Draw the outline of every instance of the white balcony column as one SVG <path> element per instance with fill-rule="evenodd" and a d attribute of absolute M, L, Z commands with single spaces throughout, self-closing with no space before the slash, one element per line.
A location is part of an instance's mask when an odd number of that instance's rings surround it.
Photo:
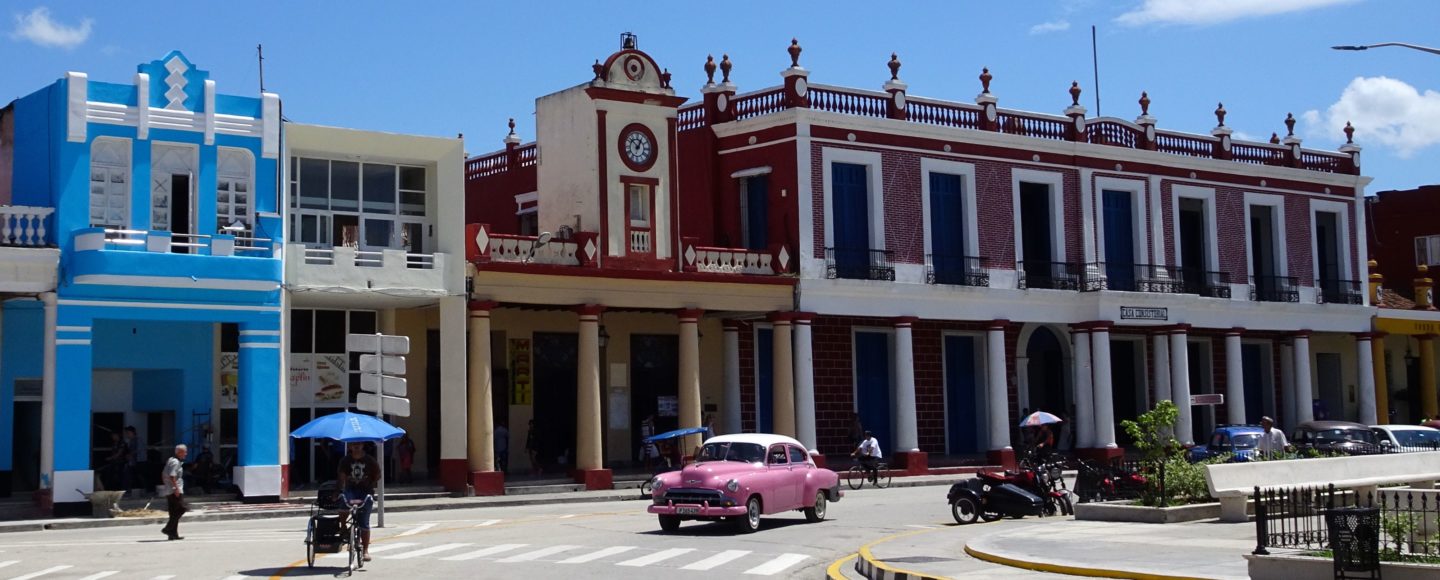
<path fill-rule="evenodd" d="M 577 434 L 575 465 L 581 472 L 603 469 L 600 393 L 599 320 L 604 306 L 590 304 L 577 307 L 579 315 L 579 329 L 577 363 Z"/>
<path fill-rule="evenodd" d="M 1281 407 L 1280 412 L 1284 424 L 1292 430 L 1299 424 L 1296 418 L 1296 401 L 1293 346 L 1288 343 L 1282 343 L 1280 347 L 1281 399 Z"/>
<path fill-rule="evenodd" d="M 793 311 L 771 312 L 769 319 L 772 324 L 772 426 L 775 434 L 795 437 L 795 397 L 794 386 L 792 325 Z"/>
<path fill-rule="evenodd" d="M 740 326 L 738 322 L 726 319 L 723 324 L 723 370 L 724 386 L 723 429 L 725 434 L 741 433 L 742 429 L 742 416 L 739 339 Z"/>
<path fill-rule="evenodd" d="M 997 320 L 988 325 L 986 343 L 986 366 L 987 386 L 986 395 L 989 433 L 988 442 L 988 449 L 992 451 L 1006 451 L 1011 449 L 1010 436 L 1010 424 L 1005 343 L 1005 331 L 1008 321 Z"/>
<path fill-rule="evenodd" d="M 1356 333 L 1355 337 L 1357 356 L 1359 422 L 1368 425 L 1380 424 L 1377 413 L 1377 395 L 1375 385 L 1374 365 L 1372 340 L 1381 340 L 1371 333 Z"/>
<path fill-rule="evenodd" d="M 1110 340 L 1110 322 L 1100 322 L 1095 324 L 1091 333 L 1091 345 L 1094 380 L 1093 384 L 1094 424 L 1094 446 L 1098 448 L 1117 448 L 1115 429 Z"/>
<path fill-rule="evenodd" d="M 1179 411 L 1175 436 L 1182 444 L 1191 445 L 1194 439 L 1192 407 L 1190 403 L 1191 388 L 1189 373 L 1188 340 L 1189 324 L 1179 324 L 1172 328 L 1170 336 L 1170 348 L 1171 388 L 1172 398 Z"/>
<path fill-rule="evenodd" d="M 702 427 L 701 407 L 700 350 L 699 322 L 703 314 L 703 310 L 686 308 L 677 312 L 679 330 L 678 393 L 679 428 Z M 687 455 L 698 446 L 700 436 L 689 436 L 678 442 L 683 454 Z"/>
<path fill-rule="evenodd" d="M 1087 325 L 1074 325 L 1071 330 L 1073 345 L 1073 357 L 1072 370 L 1074 375 L 1072 383 L 1075 391 L 1075 414 L 1073 427 L 1075 431 L 1075 448 L 1080 449 L 1088 449 L 1096 447 L 1097 430 L 1096 425 L 1097 418 L 1095 405 L 1091 345 L 1091 327 Z M 1050 412 L 1064 412 L 1069 410 L 1061 409 Z"/>
<path fill-rule="evenodd" d="M 495 471 L 494 434 L 492 402 L 493 377 L 492 372 L 491 311 L 497 304 L 491 301 L 481 302 L 469 303 L 469 353 L 467 401 L 468 430 L 467 451 L 468 468 L 471 473 Z"/>
<path fill-rule="evenodd" d="M 1225 339 L 1226 367 L 1226 378 L 1227 390 L 1224 401 L 1227 407 L 1227 420 L 1230 425 L 1242 425 L 1246 423 L 1247 410 L 1246 405 L 1246 386 L 1244 378 L 1243 355 L 1241 336 L 1245 329 L 1237 327 L 1226 332 Z"/>
<path fill-rule="evenodd" d="M 795 315 L 793 324 L 796 421 L 797 439 L 812 453 L 818 453 L 816 422 L 815 390 L 813 370 L 812 322 L 815 317 L 814 313 L 800 312 Z"/>
<path fill-rule="evenodd" d="M 1154 381 L 1154 399 L 1151 403 L 1152 408 L 1156 402 L 1163 400 L 1171 400 L 1171 376 L 1168 331 L 1153 331 L 1151 335 L 1154 365 L 1153 371 Z"/>
<path fill-rule="evenodd" d="M 42 488 L 51 484 L 54 472 L 55 427 L 56 405 L 56 383 L 57 297 L 54 292 L 42 293 L 44 327 L 43 331 L 42 380 L 42 399 L 40 445 L 40 475 Z"/>
<path fill-rule="evenodd" d="M 1313 407 L 1314 391 L 1312 377 L 1312 367 L 1309 340 L 1309 330 L 1299 330 L 1294 335 L 1294 357 L 1295 415 L 1297 424 L 1313 420 Z"/>
<path fill-rule="evenodd" d="M 918 446 L 917 412 L 915 394 L 915 370 L 913 348 L 913 325 L 918 318 L 905 316 L 894 318 L 894 329 L 895 333 L 894 350 L 895 371 L 894 412 L 895 446 L 896 452 L 919 451 Z"/>

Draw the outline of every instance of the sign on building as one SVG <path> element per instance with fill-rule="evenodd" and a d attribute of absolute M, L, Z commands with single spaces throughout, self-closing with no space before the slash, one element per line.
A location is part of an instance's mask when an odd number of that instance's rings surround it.
<path fill-rule="evenodd" d="M 509 350 L 511 369 L 511 386 L 510 403 L 517 405 L 533 405 L 532 365 L 531 339 L 509 339 Z"/>
<path fill-rule="evenodd" d="M 1199 406 L 1218 405 L 1223 404 L 1224 398 L 1224 394 L 1194 394 L 1196 395 L 1191 395 L 1190 400 L 1192 406 Z"/>
<path fill-rule="evenodd" d="M 1120 318 L 1123 320 L 1143 320 L 1164 321 L 1168 321 L 1168 308 L 1162 307 L 1134 307 L 1120 306 Z"/>

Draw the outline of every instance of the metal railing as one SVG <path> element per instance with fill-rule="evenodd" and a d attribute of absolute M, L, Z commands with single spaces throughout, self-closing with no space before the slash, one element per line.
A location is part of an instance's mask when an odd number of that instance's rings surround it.
<path fill-rule="evenodd" d="M 946 254 L 926 254 L 926 283 L 931 284 L 960 285 L 978 287 L 989 287 L 988 258 L 982 257 Z"/>
<path fill-rule="evenodd" d="M 1298 283 L 1297 278 L 1293 276 L 1250 276 L 1250 297 L 1251 301 L 1299 303 Z"/>
<path fill-rule="evenodd" d="M 1332 484 L 1324 486 L 1263 489 L 1255 487 L 1251 497 L 1255 508 L 1256 542 L 1254 554 L 1269 554 L 1269 547 L 1302 550 L 1324 550 L 1331 549 L 1324 516 L 1327 510 L 1351 507 L 1378 508 L 1380 517 L 1379 529 L 1369 530 L 1378 537 L 1381 560 L 1396 561 L 1415 561 L 1432 560 L 1440 556 L 1440 545 L 1435 538 L 1436 519 L 1440 517 L 1440 496 L 1431 490 L 1418 490 L 1399 488 L 1382 488 L 1362 494 L 1338 489 Z"/>
<path fill-rule="evenodd" d="M 1208 271 L 1181 267 L 1180 272 L 1183 283 L 1183 293 L 1200 295 L 1205 297 L 1229 299 L 1232 295 L 1230 286 L 1231 282 L 1229 272 L 1219 271 Z"/>
<path fill-rule="evenodd" d="M 832 279 L 895 280 L 895 270 L 892 263 L 893 251 L 887 250 L 874 250 L 866 248 L 853 249 L 841 248 L 826 248 L 826 277 Z"/>
<path fill-rule="evenodd" d="M 1359 305 L 1363 303 L 1363 297 L 1361 291 L 1361 282 L 1354 280 L 1337 280 L 1321 279 L 1316 281 L 1317 295 L 1315 295 L 1318 303 Z"/>
<path fill-rule="evenodd" d="M 1060 262 L 1023 260 L 1016 263 L 1021 273 L 1018 279 L 1018 285 L 1020 289 L 1045 289 L 1080 290 L 1081 275 L 1078 265 L 1072 262 Z"/>
<path fill-rule="evenodd" d="M 1085 265 L 1081 287 L 1081 291 L 1097 291 L 1102 290 L 1156 293 L 1182 293 L 1184 286 L 1180 271 L 1173 266 L 1150 264 L 1121 264 L 1101 262 L 1092 262 Z"/>

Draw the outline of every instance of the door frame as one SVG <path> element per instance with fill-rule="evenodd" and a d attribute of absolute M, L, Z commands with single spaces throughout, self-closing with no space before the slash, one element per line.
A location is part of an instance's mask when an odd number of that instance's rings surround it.
<path fill-rule="evenodd" d="M 858 415 L 861 411 L 859 404 L 858 374 L 857 337 L 858 333 L 867 333 L 884 334 L 887 338 L 887 346 L 886 353 L 888 374 L 887 395 L 889 417 L 887 421 L 890 432 L 881 434 L 889 439 L 888 444 L 892 450 L 895 444 L 893 431 L 896 427 L 894 398 L 895 392 L 895 375 L 896 365 L 894 348 L 895 344 L 895 327 L 855 326 L 850 326 L 850 362 L 852 397 L 852 412 Z M 881 440 L 882 449 L 887 443 L 885 440 Z"/>
<path fill-rule="evenodd" d="M 976 360 L 975 367 L 977 376 L 975 404 L 976 412 L 976 440 L 988 439 L 989 427 L 989 417 L 985 410 L 988 397 L 987 389 L 990 371 L 988 366 L 987 337 L 985 332 L 973 331 L 946 330 L 941 332 L 941 385 L 944 433 L 944 448 L 947 455 L 955 453 L 950 447 L 949 383 L 950 377 L 948 363 L 947 338 L 952 337 L 971 338 L 974 342 L 972 346 Z M 982 445 L 989 448 L 989 442 L 985 441 Z"/>
<path fill-rule="evenodd" d="M 772 347 L 770 355 L 771 359 L 771 387 L 773 395 L 773 341 L 774 337 L 773 330 L 773 324 L 768 322 L 754 322 L 751 329 L 752 345 L 752 389 L 754 400 L 754 433 L 763 433 L 762 426 L 762 396 L 760 365 L 760 342 L 759 338 L 761 330 L 769 330 L 771 334 Z M 773 429 L 773 416 L 771 425 Z"/>
<path fill-rule="evenodd" d="M 155 230 L 154 218 L 155 204 L 154 196 L 157 173 L 163 173 L 169 176 L 176 175 L 175 171 L 159 171 L 163 166 L 156 164 L 159 157 L 157 150 L 163 148 L 183 149 L 189 151 L 189 159 L 192 163 L 189 169 L 189 189 L 187 195 L 189 235 L 196 235 L 200 233 L 196 217 L 197 213 L 199 181 L 202 167 L 199 158 L 200 146 L 196 144 L 166 141 L 151 141 L 151 148 L 149 184 L 148 191 L 150 199 L 150 229 Z M 171 198 L 167 207 L 165 208 L 168 222 L 166 231 L 174 232 L 175 228 L 174 201 L 175 193 L 172 182 L 169 186 Z"/>
<path fill-rule="evenodd" d="M 1145 258 L 1148 254 L 1147 235 L 1145 226 L 1148 222 L 1144 197 L 1145 181 L 1107 177 L 1095 177 L 1095 188 L 1099 203 L 1094 204 L 1096 231 L 1100 233 L 1096 237 L 1097 243 L 1096 261 L 1107 262 L 1106 236 L 1104 212 L 1104 192 L 1110 191 L 1130 193 L 1131 206 L 1132 264 L 1153 263 Z"/>

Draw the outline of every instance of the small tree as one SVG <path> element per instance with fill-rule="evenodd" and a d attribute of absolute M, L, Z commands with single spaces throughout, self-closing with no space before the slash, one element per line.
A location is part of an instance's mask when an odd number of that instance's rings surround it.
<path fill-rule="evenodd" d="M 1162 400 L 1152 409 L 1140 415 L 1134 420 L 1122 420 L 1121 425 L 1134 442 L 1133 447 L 1141 452 L 1145 466 L 1146 488 L 1141 500 L 1144 505 L 1163 505 L 1168 503 L 1169 497 L 1162 497 L 1162 488 L 1159 473 L 1173 459 L 1178 458 L 1177 464 L 1185 463 L 1181 445 L 1171 435 L 1178 420 L 1178 408 L 1172 400 Z M 1170 495 L 1173 489 L 1164 489 L 1164 495 Z"/>

